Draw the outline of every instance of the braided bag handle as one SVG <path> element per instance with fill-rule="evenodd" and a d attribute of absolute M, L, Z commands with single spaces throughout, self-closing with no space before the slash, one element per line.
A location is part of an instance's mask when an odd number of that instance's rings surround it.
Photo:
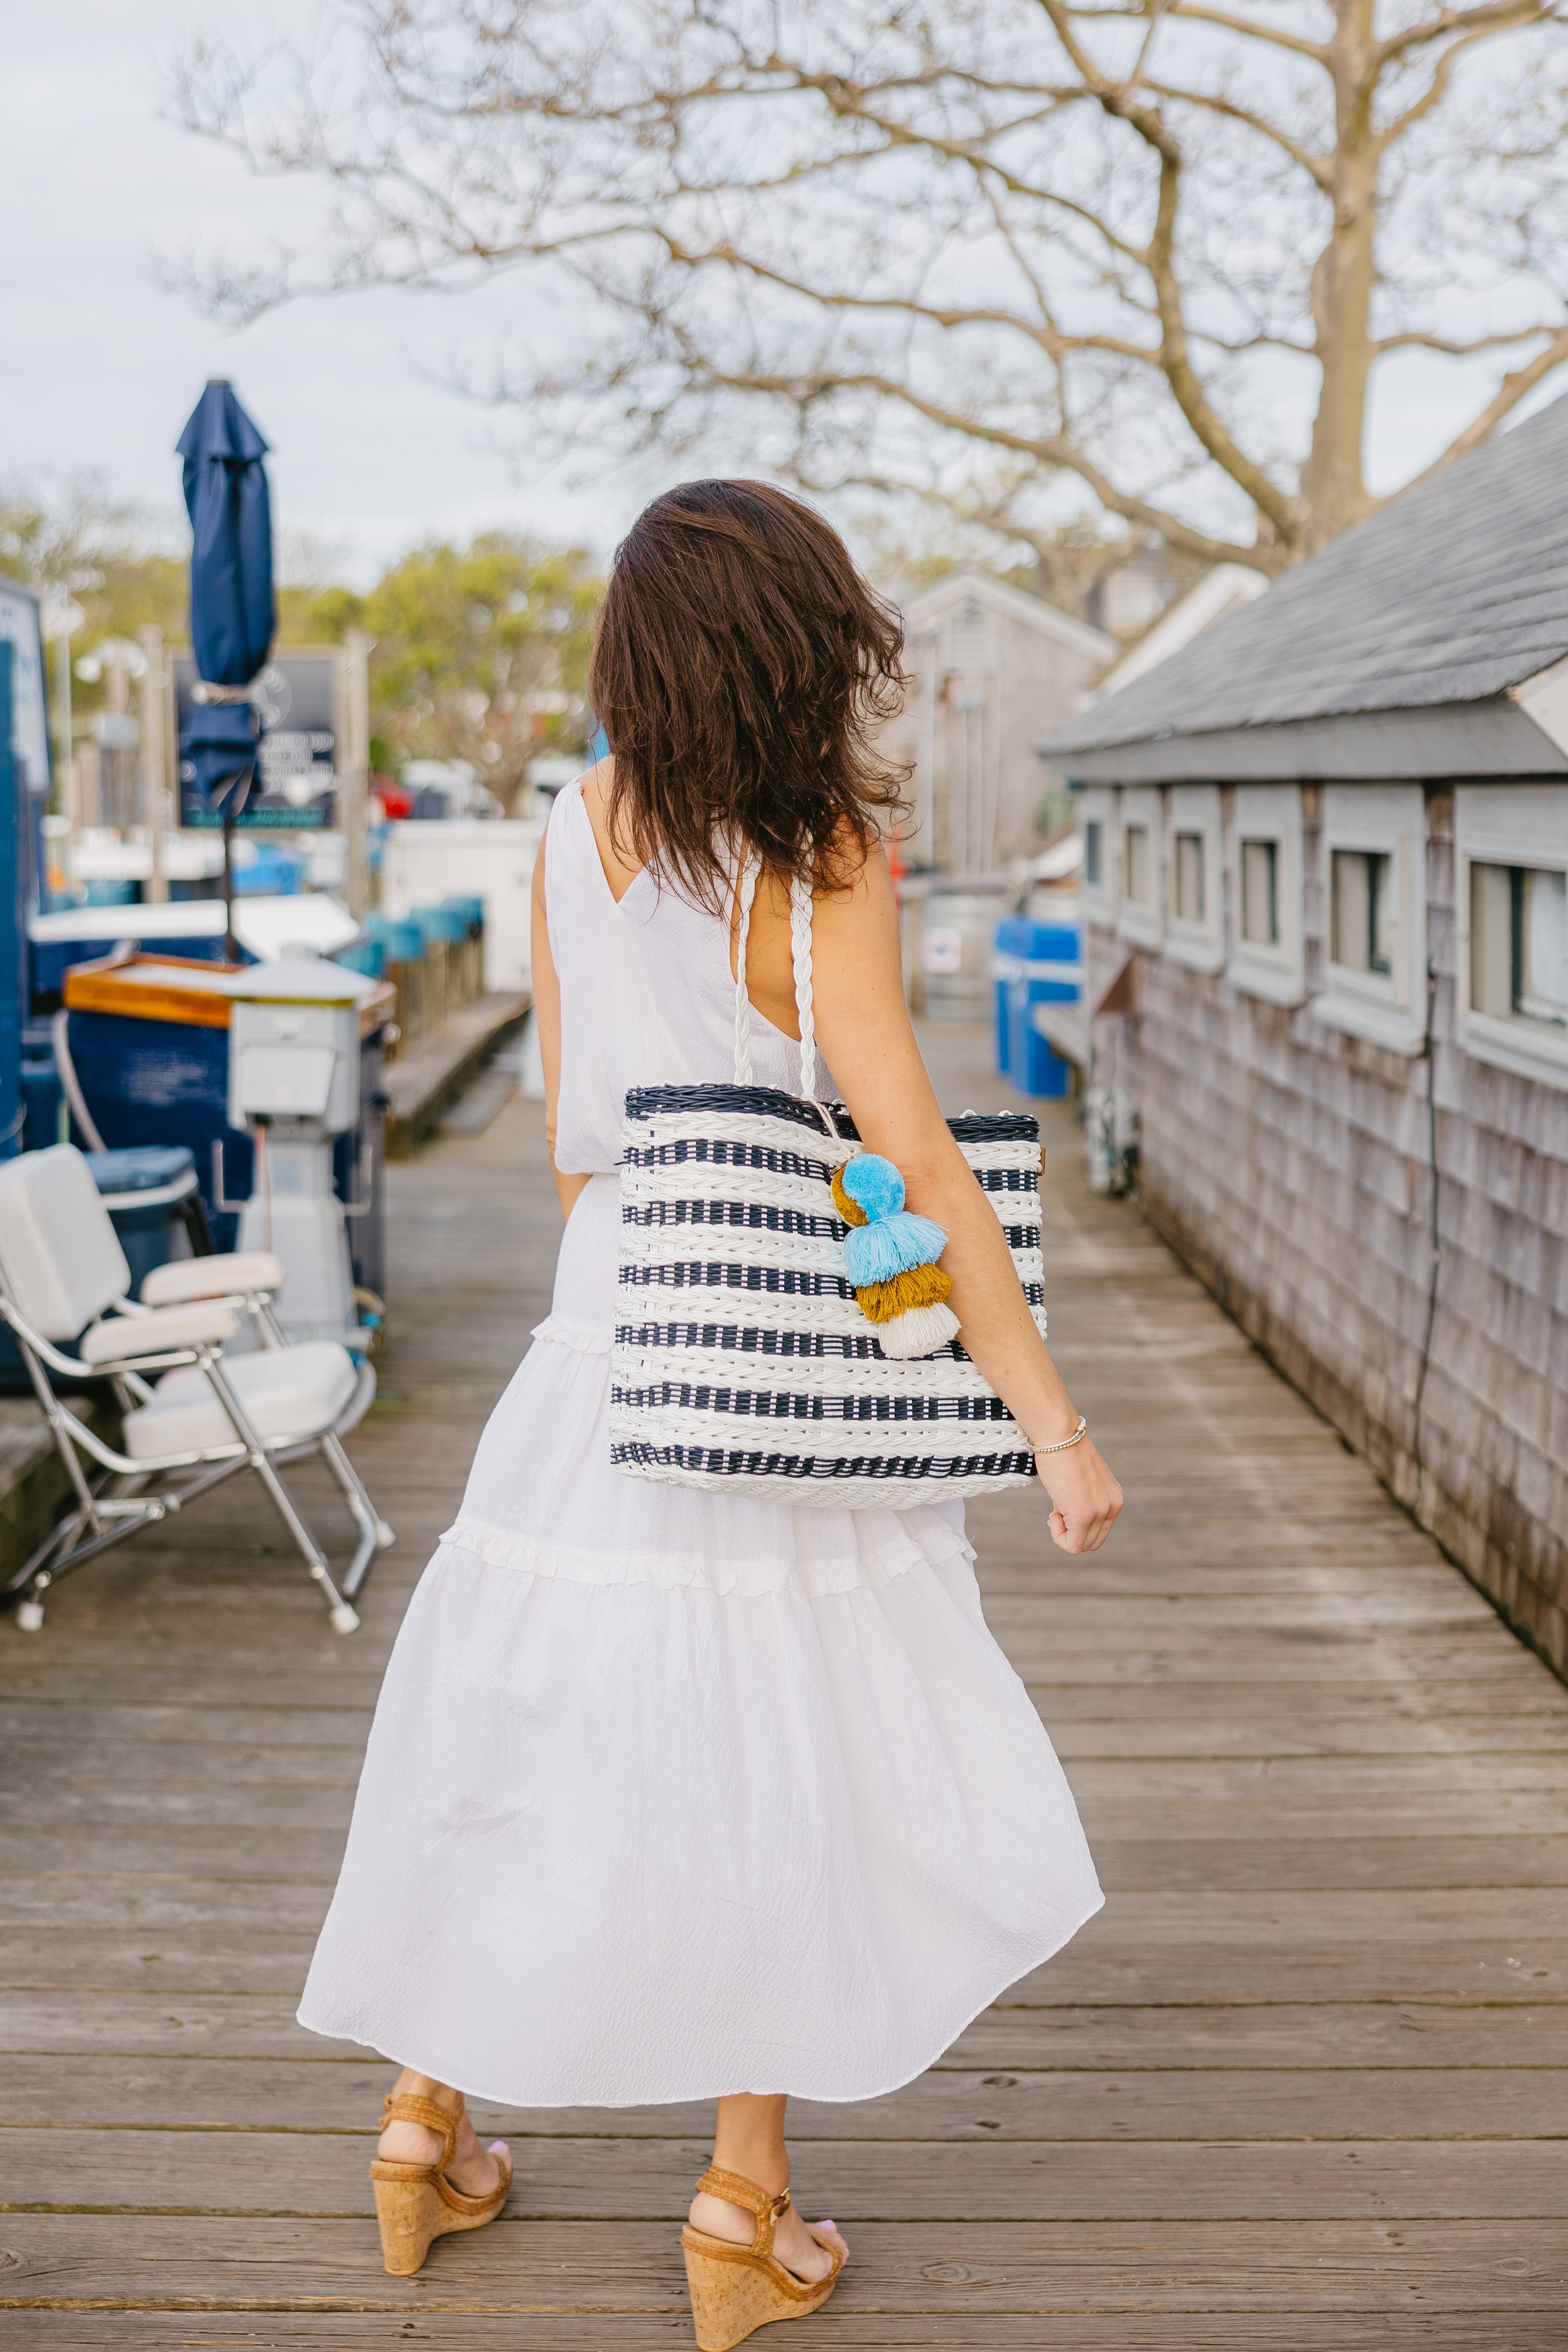
<path fill-rule="evenodd" d="M 827 1108 L 819 1098 L 812 972 L 812 892 L 810 881 L 796 875 L 790 884 L 791 952 L 797 1013 L 800 1034 L 800 1094 L 817 1111 L 829 1136 L 838 1140 L 837 1129 Z M 738 875 L 738 914 L 735 991 L 735 1083 L 749 1086 L 753 1076 L 750 1045 L 750 1008 L 747 987 L 747 952 L 750 917 L 762 861 L 749 845 L 743 854 Z"/>

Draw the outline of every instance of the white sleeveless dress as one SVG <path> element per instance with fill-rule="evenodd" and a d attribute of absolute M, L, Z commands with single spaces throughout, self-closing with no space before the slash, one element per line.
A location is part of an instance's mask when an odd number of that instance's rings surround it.
<path fill-rule="evenodd" d="M 591 1174 L 560 1243 L 552 1308 L 483 1433 L 461 1510 L 413 1594 L 380 1696 L 340 1875 L 298 2012 L 308 2028 L 359 2042 L 473 2095 L 517 2105 L 643 2105 L 752 2091 L 850 2102 L 890 2091 L 930 2065 L 980 2009 L 1070 1938 L 1103 1901 L 1071 1797 L 1027 1692 L 984 1624 L 959 1500 L 897 1511 L 798 1507 L 653 1484 L 611 1469 L 608 1431 L 622 1099 L 630 1086 L 730 1079 L 736 1027 L 727 927 L 644 872 L 614 901 L 578 785 L 559 795 L 547 835 L 547 917 L 563 1008 L 557 1164 Z M 754 1013 L 755 1083 L 799 1090 L 799 1047 Z"/>

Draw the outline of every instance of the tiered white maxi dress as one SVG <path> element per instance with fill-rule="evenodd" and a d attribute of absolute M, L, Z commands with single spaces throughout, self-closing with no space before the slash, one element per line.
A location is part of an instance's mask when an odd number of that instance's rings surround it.
<path fill-rule="evenodd" d="M 852 2101 L 891 2090 L 929 2065 L 982 2006 L 1065 1942 L 1103 1901 L 1069 1789 L 1025 1689 L 984 1625 L 959 1501 L 856 1511 L 758 1501 L 650 1483 L 611 1469 L 607 1422 L 619 1219 L 617 1162 L 628 1087 L 730 1078 L 735 1003 L 727 926 L 644 872 L 614 901 L 577 786 L 560 794 L 547 836 L 547 915 L 563 1006 L 558 1164 L 591 1174 L 560 1244 L 552 1309 L 484 1432 L 461 1509 L 413 1597 L 379 1700 L 340 1877 L 298 2013 L 308 2028 L 361 2042 L 472 2094 L 525 2106 L 669 2102 L 744 2091 Z M 755 1082 L 795 1090 L 799 1048 L 755 1017 Z"/>

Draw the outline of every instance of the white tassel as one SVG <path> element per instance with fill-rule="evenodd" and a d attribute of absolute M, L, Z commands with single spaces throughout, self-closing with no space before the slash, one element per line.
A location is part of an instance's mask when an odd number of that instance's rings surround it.
<path fill-rule="evenodd" d="M 945 1303 L 913 1307 L 874 1328 L 884 1357 L 904 1360 L 932 1356 L 956 1337 L 960 1327 L 956 1318 Z"/>

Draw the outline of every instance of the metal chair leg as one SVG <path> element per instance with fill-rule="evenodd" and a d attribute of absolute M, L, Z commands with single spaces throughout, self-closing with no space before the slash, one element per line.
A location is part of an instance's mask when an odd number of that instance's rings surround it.
<path fill-rule="evenodd" d="M 68 1560 L 83 1530 L 98 1523 L 80 1507 L 66 1514 L 4 1586 L 0 1598 L 16 1598 L 14 1620 L 18 1631 L 29 1633 L 41 1633 L 44 1622 L 43 1595 L 55 1580 L 54 1572 L 60 1560 Z"/>
<path fill-rule="evenodd" d="M 305 1560 L 311 1577 L 321 1585 L 329 1603 L 329 1620 L 335 1631 L 346 1633 L 357 1630 L 361 1619 L 334 1581 L 328 1563 L 275 1468 L 215 1356 L 203 1361 L 208 1379 L 221 1398 L 237 1435 L 246 1447 L 249 1459 Z"/>
<path fill-rule="evenodd" d="M 180 1496 L 163 1494 L 123 1506 L 108 1519 L 101 1498 L 93 1520 L 80 1511 L 68 1514 L 6 1586 L 5 1594 L 20 1593 L 15 1615 L 18 1630 L 32 1633 L 42 1630 L 44 1609 L 42 1595 L 55 1583 L 88 1561 L 148 1527 L 158 1524 L 180 1508 Z"/>
<path fill-rule="evenodd" d="M 265 1452 L 257 1448 L 251 1462 L 306 1562 L 311 1577 L 322 1586 L 333 1628 L 341 1633 L 358 1630 L 359 1616 L 334 1581 L 327 1561 Z"/>
<path fill-rule="evenodd" d="M 376 1549 L 388 1548 L 395 1539 L 393 1530 L 377 1513 L 369 1494 L 335 1432 L 327 1432 L 319 1442 L 319 1450 L 336 1481 L 361 1531 L 361 1542 L 343 1580 L 344 1594 L 351 1599 L 359 1591 Z"/>
<path fill-rule="evenodd" d="M 0 1590 L 0 1599 L 32 1595 L 32 1589 L 40 1578 L 47 1579 L 57 1558 L 71 1548 L 80 1528 L 87 1524 L 83 1511 L 77 1509 L 67 1513 Z M 37 1623 L 23 1622 L 19 1609 L 28 1606 L 27 1598 L 20 1601 L 17 1622 L 24 1631 L 38 1630 Z"/>

